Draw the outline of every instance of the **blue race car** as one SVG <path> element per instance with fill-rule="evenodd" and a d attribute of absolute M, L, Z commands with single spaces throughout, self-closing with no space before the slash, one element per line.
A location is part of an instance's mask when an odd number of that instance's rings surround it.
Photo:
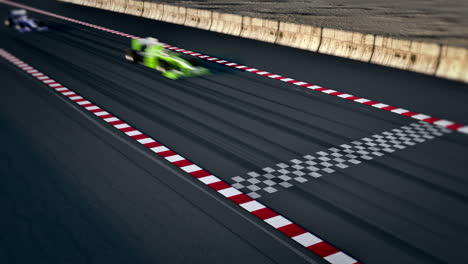
<path fill-rule="evenodd" d="M 14 9 L 16 10 L 11 10 L 9 16 L 5 19 L 4 24 L 8 27 L 13 27 L 19 31 L 21 32 L 42 31 L 43 31 L 48 29 L 44 22 L 38 20 L 33 18 L 28 17 L 26 10 L 22 9 Z"/>

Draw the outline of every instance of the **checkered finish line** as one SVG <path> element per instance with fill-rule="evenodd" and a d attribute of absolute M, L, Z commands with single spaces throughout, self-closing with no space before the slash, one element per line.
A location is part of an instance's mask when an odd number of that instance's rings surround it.
<path fill-rule="evenodd" d="M 154 139 L 146 135 L 100 107 L 61 84 L 4 50 L 0 48 L 0 56 L 43 83 L 64 97 L 70 100 L 83 109 L 91 113 L 121 132 L 180 169 L 198 180 L 218 193 L 236 204 L 243 209 L 255 216 L 293 240 L 330 263 L 335 264 L 361 264 L 350 256 L 330 244 L 259 202 L 241 192 L 222 180 L 158 142 Z"/>
<path fill-rule="evenodd" d="M 318 152 L 314 155 L 306 155 L 299 159 L 293 159 L 287 163 L 279 163 L 272 167 L 263 168 L 261 172 L 249 172 L 244 177 L 238 176 L 232 178 L 232 186 L 239 190 L 241 190 L 254 199 L 261 197 L 261 194 L 269 194 L 277 192 L 279 188 L 290 188 L 295 184 L 307 182 L 310 179 L 318 178 L 334 172 L 338 169 L 344 169 L 350 166 L 359 164 L 363 161 L 371 160 L 375 157 L 379 157 L 383 156 L 387 153 L 391 153 L 444 135 L 451 132 L 451 130 L 420 121 L 415 123 L 361 139 L 360 141 L 354 141 L 349 144 L 343 144 L 337 147 L 330 148 L 326 151 L 322 151 Z"/>
<path fill-rule="evenodd" d="M 164 44 L 165 48 L 175 51 L 227 66 L 233 68 L 263 76 L 299 86 L 304 88 L 334 96 L 361 104 L 370 106 L 397 114 L 405 116 L 450 129 L 461 133 L 468 134 L 468 125 L 464 125 L 451 121 L 415 112 L 364 98 L 341 92 L 316 85 L 275 74 L 218 58 L 191 51 L 166 44 Z M 99 26 L 70 18 L 32 7 L 5 0 L 0 0 L 1 3 L 26 9 L 35 12 L 71 22 L 129 38 L 141 38 L 136 36 Z"/>

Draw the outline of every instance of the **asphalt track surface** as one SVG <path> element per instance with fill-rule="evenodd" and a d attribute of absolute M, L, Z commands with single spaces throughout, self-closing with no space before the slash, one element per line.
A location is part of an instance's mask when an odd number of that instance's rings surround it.
<path fill-rule="evenodd" d="M 175 263 L 326 263 L 321 259 L 288 240 L 279 233 L 233 206 L 177 169 L 161 159 L 151 156 L 134 142 L 109 129 L 106 125 L 56 96 L 41 84 L 1 60 L 1 116 L 2 134 L 0 202 L 2 212 L 0 235 L 0 263 Z M 143 66 L 129 64 L 123 60 L 123 50 L 129 46 L 128 39 L 36 14 L 50 22 L 51 32 L 23 34 L 2 27 L 0 47 L 10 52 L 230 183 L 233 177 L 289 160 L 413 123 L 411 119 L 325 95 L 212 63 L 201 63 L 214 73 L 204 77 L 172 81 Z M 453 132 L 437 138 L 324 176 L 259 198 L 264 203 L 346 252 L 363 263 L 458 263 L 464 259 L 464 250 L 468 244 L 467 172 L 468 136 Z M 466 85 L 421 75 L 223 35 L 135 17 L 50 1 L 22 1 L 27 4 L 63 15 L 140 36 L 156 36 L 167 43 L 327 87 L 466 124 L 468 120 Z M 6 14 L 9 8 L 0 4 L 0 14 Z"/>

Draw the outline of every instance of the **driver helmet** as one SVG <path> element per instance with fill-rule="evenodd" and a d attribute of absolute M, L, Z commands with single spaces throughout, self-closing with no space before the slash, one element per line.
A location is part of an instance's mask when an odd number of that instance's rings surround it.
<path fill-rule="evenodd" d="M 160 44 L 158 39 L 156 38 L 149 37 L 145 39 L 151 44 Z"/>
<path fill-rule="evenodd" d="M 27 17 L 27 14 L 26 10 L 22 9 L 17 9 L 13 10 L 9 13 L 13 16 L 19 18 L 23 17 Z"/>

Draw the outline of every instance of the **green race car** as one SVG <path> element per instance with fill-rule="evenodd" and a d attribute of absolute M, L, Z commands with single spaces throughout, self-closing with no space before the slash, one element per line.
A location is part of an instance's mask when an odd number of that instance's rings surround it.
<path fill-rule="evenodd" d="M 181 77 L 199 76 L 210 73 L 207 69 L 196 66 L 196 62 L 195 58 L 179 53 L 169 51 L 163 47 L 161 43 L 157 39 L 151 38 L 146 38 L 144 39 L 132 39 L 131 44 L 131 49 L 126 50 L 125 57 L 126 59 L 134 63 L 139 63 L 156 70 L 160 71 L 162 75 L 171 79 L 177 79 Z"/>

